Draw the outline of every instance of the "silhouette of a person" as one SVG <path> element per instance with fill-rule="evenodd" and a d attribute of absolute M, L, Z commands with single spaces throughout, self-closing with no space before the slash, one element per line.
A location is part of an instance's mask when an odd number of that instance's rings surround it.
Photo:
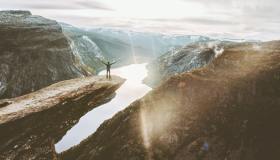
<path fill-rule="evenodd" d="M 106 64 L 106 77 L 107 79 L 111 79 L 111 75 L 110 72 L 111 66 L 116 63 L 116 61 L 112 63 L 108 62 L 110 61 L 106 62 L 108 63 L 101 61 L 105 66 Z"/>

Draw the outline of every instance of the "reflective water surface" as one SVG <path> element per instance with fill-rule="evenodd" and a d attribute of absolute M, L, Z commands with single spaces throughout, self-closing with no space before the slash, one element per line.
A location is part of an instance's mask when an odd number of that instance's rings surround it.
<path fill-rule="evenodd" d="M 144 96 L 147 92 L 151 90 L 151 88 L 141 82 L 147 76 L 146 64 L 133 64 L 130 65 L 114 69 L 110 72 L 114 75 L 117 75 L 126 79 L 126 81 L 116 92 L 116 97 L 111 101 L 92 110 L 80 118 L 79 122 L 69 130 L 66 134 L 55 146 L 56 151 L 59 153 L 68 149 L 75 145 L 79 144 L 83 140 L 95 132 L 98 127 L 106 120 L 112 117 L 113 115 L 122 110 L 134 101 Z M 101 75 L 107 74 L 103 70 L 100 74 Z"/>

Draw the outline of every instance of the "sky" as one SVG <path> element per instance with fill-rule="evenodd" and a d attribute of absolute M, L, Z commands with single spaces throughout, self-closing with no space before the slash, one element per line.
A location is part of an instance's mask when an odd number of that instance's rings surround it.
<path fill-rule="evenodd" d="M 158 32 L 168 34 L 174 34 L 203 35 L 225 37 L 229 38 L 269 40 L 280 39 L 280 8 L 280 0 L 49 0 L 45 1 L 37 0 L 0 0 L 0 10 L 18 9 L 23 10 L 30 10 L 33 14 L 42 16 L 53 19 L 80 27 L 105 27 L 127 29 L 145 32 Z"/>

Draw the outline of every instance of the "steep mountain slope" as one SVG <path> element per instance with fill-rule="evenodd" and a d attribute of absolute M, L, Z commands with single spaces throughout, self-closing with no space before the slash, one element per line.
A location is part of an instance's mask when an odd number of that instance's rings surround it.
<path fill-rule="evenodd" d="M 230 44 L 234 44 L 234 42 L 212 41 L 206 42 L 197 42 L 187 45 L 182 48 L 178 48 L 168 52 L 156 59 L 149 63 L 147 67 L 148 69 L 148 75 L 145 79 L 144 82 L 149 85 L 154 87 L 159 85 L 162 81 L 166 80 L 173 75 L 184 72 L 193 70 L 194 69 L 202 67 L 212 62 L 212 60 L 218 56 L 223 52 L 225 47 L 229 46 Z"/>
<path fill-rule="evenodd" d="M 101 160 L 105 159 L 120 160 L 143 159 L 150 160 L 154 159 L 167 160 L 200 160 L 204 159 L 211 160 L 235 160 L 239 159 L 254 160 L 261 160 L 265 159 L 276 160 L 280 159 L 279 151 L 280 141 L 280 129 L 279 123 L 280 105 L 280 41 L 257 44 L 248 43 L 234 44 L 226 48 L 223 54 L 218 57 L 210 64 L 194 71 L 173 76 L 143 98 L 133 103 L 126 109 L 104 123 L 93 135 L 76 147 L 62 154 L 61 157 L 68 160 L 73 159 L 77 160 L 88 159 Z"/>
<path fill-rule="evenodd" d="M 38 16 L 31 15 L 31 13 L 27 11 L 0 11 L 0 33 L 1 37 L 0 46 L 0 98 L 7 98 L 14 97 L 28 93 L 62 80 L 73 78 L 89 74 L 83 69 L 83 66 L 75 59 L 68 42 L 66 38 L 63 34 L 60 25 L 55 21 Z"/>
<path fill-rule="evenodd" d="M 180 47 L 186 44 L 199 41 L 201 42 L 210 40 L 209 38 L 201 36 L 171 36 L 159 34 L 151 33 L 141 33 L 130 31 L 126 31 L 114 29 L 101 28 L 95 29 L 83 29 L 79 28 L 63 23 L 61 23 L 64 32 L 67 36 L 72 42 L 72 47 L 76 54 L 76 55 L 80 55 L 81 60 L 87 65 L 93 69 L 99 71 L 103 66 L 97 58 L 112 60 L 119 60 L 117 65 L 121 65 L 133 63 L 138 62 L 145 62 L 159 56 L 164 53 L 177 47 Z"/>
<path fill-rule="evenodd" d="M 170 50 L 171 50 L 175 47 L 181 47 L 187 44 L 195 42 L 201 42 L 208 41 L 211 39 L 210 38 L 202 36 L 194 35 L 166 35 L 157 33 L 153 33 L 135 32 L 135 31 L 105 28 L 97 28 L 93 29 L 88 29 L 89 32 L 105 37 L 108 39 L 114 39 L 128 44 L 132 47 L 136 48 L 140 48 L 145 49 L 143 50 L 147 52 L 139 52 L 135 49 L 135 54 L 139 56 L 143 56 L 155 58 Z"/>
<path fill-rule="evenodd" d="M 83 30 L 70 25 L 64 23 L 60 23 L 61 27 L 62 25 L 63 32 L 66 36 L 69 39 L 71 48 L 76 57 L 85 65 L 86 65 L 88 70 L 92 72 L 97 72 L 104 68 L 104 66 L 100 61 L 100 59 L 107 59 L 112 60 L 107 56 L 105 55 L 94 41 L 90 38 L 87 35 L 90 34 Z"/>

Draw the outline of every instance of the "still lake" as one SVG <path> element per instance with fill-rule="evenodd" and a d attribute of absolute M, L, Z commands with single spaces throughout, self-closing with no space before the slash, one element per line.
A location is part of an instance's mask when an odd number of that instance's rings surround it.
<path fill-rule="evenodd" d="M 107 103 L 97 107 L 93 109 L 80 118 L 79 122 L 75 125 L 69 130 L 67 132 L 59 142 L 55 144 L 55 150 L 59 153 L 68 149 L 78 144 L 96 131 L 99 126 L 106 120 L 111 118 L 118 112 L 126 108 L 130 104 L 134 101 L 142 97 L 152 89 L 146 85 L 141 82 L 147 75 L 146 63 L 143 64 L 133 64 L 118 68 L 112 69 L 111 72 L 112 75 L 116 75 L 126 79 L 126 81 L 116 92 L 116 96 L 112 100 Z M 105 75 L 107 71 L 103 71 L 98 74 L 101 75 Z"/>

